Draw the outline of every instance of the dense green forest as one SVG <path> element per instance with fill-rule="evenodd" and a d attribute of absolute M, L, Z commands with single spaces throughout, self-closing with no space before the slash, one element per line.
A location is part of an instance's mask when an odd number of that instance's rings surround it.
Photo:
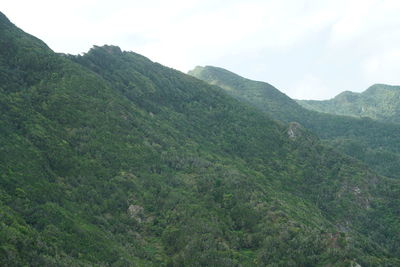
<path fill-rule="evenodd" d="M 242 101 L 261 109 L 275 119 L 286 122 L 297 122 L 314 132 L 328 145 L 336 148 L 336 150 L 356 158 L 364 162 L 371 168 L 382 175 L 394 178 L 400 178 L 400 124 L 391 123 L 380 121 L 376 121 L 366 117 L 362 118 L 358 118 L 322 113 L 306 109 L 268 83 L 249 80 L 221 68 L 208 66 L 206 67 L 197 67 L 188 74 L 223 88 L 229 94 Z"/>
<path fill-rule="evenodd" d="M 56 54 L 43 42 L 19 29 L 0 12 L 0 265 L 5 266 L 358 266 L 398 266 L 400 262 L 399 180 L 383 177 L 370 170 L 360 161 L 339 153 L 322 143 L 317 136 L 297 123 L 278 122 L 257 108 L 233 98 L 222 89 L 156 63 L 138 54 L 122 51 L 116 46 L 95 47 L 82 56 Z"/>
<path fill-rule="evenodd" d="M 341 115 L 345 115 L 357 117 L 369 117 L 376 120 L 380 120 L 393 123 L 400 123 L 400 86 L 393 86 L 381 84 L 375 84 L 362 93 L 357 93 L 346 91 L 329 100 L 320 101 L 312 100 L 297 100 L 298 103 L 306 108 L 322 112 Z"/>

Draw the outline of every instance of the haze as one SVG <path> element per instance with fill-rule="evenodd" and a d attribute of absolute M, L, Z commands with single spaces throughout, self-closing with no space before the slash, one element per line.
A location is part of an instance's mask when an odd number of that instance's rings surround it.
<path fill-rule="evenodd" d="M 74 54 L 87 52 L 93 45 L 114 44 L 125 50 L 134 51 L 170 67 L 186 72 L 198 65 L 212 65 L 225 68 L 248 78 L 269 82 L 291 97 L 299 99 L 328 99 L 345 90 L 360 91 L 375 83 L 400 84 L 400 1 L 392 0 L 336 1 L 313 1 L 295 0 L 267 1 L 255 0 L 241 1 L 179 0 L 159 1 L 126 1 L 122 0 L 106 1 L 32 1 L 2 0 L 1 10 L 19 27 L 43 40 L 55 51 Z"/>

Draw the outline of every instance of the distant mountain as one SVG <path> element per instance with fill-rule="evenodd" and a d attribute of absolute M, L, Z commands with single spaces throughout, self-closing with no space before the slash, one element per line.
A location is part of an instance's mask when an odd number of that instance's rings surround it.
<path fill-rule="evenodd" d="M 400 178 L 400 129 L 400 125 L 376 121 L 366 118 L 356 118 L 322 113 L 306 109 L 268 83 L 246 79 L 224 69 L 210 66 L 202 67 L 198 66 L 193 70 L 189 72 L 189 74 L 214 85 L 221 87 L 229 94 L 240 100 L 256 107 L 262 110 L 276 119 L 285 122 L 297 122 L 314 132 L 327 143 L 338 150 L 362 161 L 379 173 L 386 176 Z"/>
<path fill-rule="evenodd" d="M 2 266 L 358 266 L 400 266 L 400 223 L 398 210 L 400 199 L 400 181 L 377 175 L 362 163 L 324 146 L 317 137 L 297 123 L 279 123 L 259 110 L 230 96 L 222 89 L 161 65 L 133 52 L 125 52 L 115 46 L 95 47 L 82 56 L 56 54 L 41 41 L 17 28 L 0 12 L 0 262 Z"/>
<path fill-rule="evenodd" d="M 329 100 L 320 101 L 312 100 L 297 100 L 298 103 L 304 107 L 309 109 L 327 113 L 359 117 L 369 117 L 373 119 L 394 123 L 400 123 L 400 86 L 393 86 L 381 84 L 375 84 L 362 93 L 357 93 L 346 91 Z"/>
<path fill-rule="evenodd" d="M 293 114 L 303 113 L 304 109 L 294 101 L 274 87 L 268 83 L 255 81 L 244 78 L 229 71 L 221 68 L 209 66 L 204 67 L 198 66 L 197 67 L 188 73 L 188 74 L 214 85 L 216 85 L 226 90 L 231 95 L 241 100 L 244 100 L 250 104 L 255 105 L 273 115 L 274 118 L 285 121 L 292 121 Z"/>

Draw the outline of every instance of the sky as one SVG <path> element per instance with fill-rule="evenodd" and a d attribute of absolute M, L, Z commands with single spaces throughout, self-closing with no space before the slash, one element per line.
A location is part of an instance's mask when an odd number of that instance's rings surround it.
<path fill-rule="evenodd" d="M 270 83 L 289 96 L 298 99 L 329 99 L 343 91 L 362 92 L 375 83 L 400 85 L 400 0 L 209 0 L 112 0 L 73 0 L 65 1 L 43 0 L 1 0 L 0 10 L 17 26 L 47 43 L 54 51 L 73 54 L 84 54 L 94 45 L 118 45 L 124 50 L 136 52 L 164 65 L 186 72 L 198 65 L 210 65 L 225 68 L 247 78 Z"/>

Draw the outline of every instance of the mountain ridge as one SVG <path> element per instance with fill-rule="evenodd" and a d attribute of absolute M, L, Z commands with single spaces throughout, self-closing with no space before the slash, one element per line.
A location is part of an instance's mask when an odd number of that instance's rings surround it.
<path fill-rule="evenodd" d="M 364 162 L 369 166 L 381 174 L 391 177 L 400 177 L 400 146 L 397 145 L 400 140 L 397 133 L 400 131 L 400 125 L 386 122 L 374 121 L 369 118 L 357 118 L 340 115 L 322 113 L 306 109 L 268 83 L 248 80 L 243 78 L 238 75 L 231 72 L 224 72 L 221 75 L 221 68 L 209 67 L 204 68 L 197 68 L 197 72 L 189 72 L 189 74 L 212 84 L 216 84 L 222 88 L 230 87 L 226 92 L 237 99 L 252 105 L 265 112 L 275 119 L 286 122 L 298 122 L 315 133 L 330 145 L 342 152 L 358 159 Z M 225 76 L 229 73 L 229 77 Z"/>
<path fill-rule="evenodd" d="M 400 86 L 383 84 L 374 84 L 361 93 L 346 91 L 329 100 L 318 101 L 314 100 L 295 100 L 301 105 L 309 109 L 321 112 L 340 115 L 344 115 L 358 117 L 369 117 L 373 119 L 393 123 L 400 123 Z"/>
<path fill-rule="evenodd" d="M 222 89 L 151 61 L 145 57 L 132 52 L 125 52 L 114 46 L 95 47 L 83 55 L 74 56 L 54 53 L 37 39 L 12 26 L 0 24 L 0 69 L 5 70 L 0 90 L 0 262 L 5 266 L 260 266 L 276 265 L 349 266 L 359 264 L 370 266 L 381 264 L 396 266 L 400 261 L 398 216 L 397 211 L 399 182 L 376 174 L 360 162 L 336 152 L 323 144 L 312 134 L 296 125 L 277 122 L 256 108 L 231 97 Z"/>

